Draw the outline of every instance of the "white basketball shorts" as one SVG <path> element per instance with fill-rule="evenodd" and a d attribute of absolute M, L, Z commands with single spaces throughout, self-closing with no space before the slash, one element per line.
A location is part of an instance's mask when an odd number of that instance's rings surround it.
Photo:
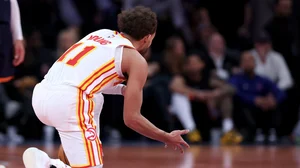
<path fill-rule="evenodd" d="M 99 117 L 101 112 L 104 99 L 102 94 L 95 95 L 95 97 L 90 97 L 77 88 L 65 85 L 51 85 L 43 82 L 36 85 L 34 89 L 32 101 L 33 108 L 37 117 L 38 117 L 40 121 L 47 125 L 55 127 L 58 130 L 63 148 L 68 159 L 72 167 L 76 167 L 80 168 L 85 167 L 96 167 L 103 165 L 103 155 L 101 142 L 99 138 Z"/>

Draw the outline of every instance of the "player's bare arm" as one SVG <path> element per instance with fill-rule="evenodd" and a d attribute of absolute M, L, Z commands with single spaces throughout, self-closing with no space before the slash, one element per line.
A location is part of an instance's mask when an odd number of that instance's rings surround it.
<path fill-rule="evenodd" d="M 183 146 L 188 147 L 190 146 L 182 139 L 181 135 L 188 133 L 188 130 L 174 131 L 169 134 L 153 125 L 151 122 L 141 115 L 140 111 L 142 103 L 143 89 L 145 83 L 147 78 L 148 70 L 147 63 L 143 57 L 134 49 L 125 48 L 123 53 L 122 70 L 128 74 L 129 78 L 127 84 L 126 91 L 124 95 L 124 121 L 126 125 L 130 128 L 143 135 L 149 138 L 163 142 L 168 146 L 172 146 L 175 150 L 180 149 L 183 153 Z"/>

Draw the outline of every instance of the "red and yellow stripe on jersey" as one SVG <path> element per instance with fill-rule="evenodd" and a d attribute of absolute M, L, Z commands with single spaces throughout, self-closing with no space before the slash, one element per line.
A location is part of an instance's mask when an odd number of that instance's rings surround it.
<path fill-rule="evenodd" d="M 107 73 L 115 68 L 114 59 L 109 60 L 107 63 L 106 63 L 101 66 L 101 67 L 94 71 L 94 73 L 93 73 L 89 76 L 79 85 L 79 89 L 84 90 L 82 91 L 86 91 L 90 85 L 94 83 L 98 78 Z M 102 81 L 99 83 L 102 83 L 103 79 Z M 91 95 L 90 93 L 89 95 Z"/>
<path fill-rule="evenodd" d="M 96 93 L 99 91 L 106 85 L 110 82 L 116 79 L 117 79 L 117 82 L 113 84 L 123 83 L 122 82 L 126 79 L 124 78 L 119 77 L 119 76 L 114 70 L 115 66 L 114 61 L 114 59 L 111 59 L 111 60 L 104 64 L 93 73 L 89 76 L 79 85 L 79 89 L 85 91 L 98 79 L 103 76 L 105 77 L 96 85 L 91 89 L 88 90 L 90 90 L 88 94 L 91 97 Z M 113 74 L 112 72 L 113 70 Z M 110 75 L 107 75 L 108 74 Z"/>
<path fill-rule="evenodd" d="M 100 141 L 98 137 L 93 141 L 88 140 L 85 136 L 86 131 L 88 128 L 88 126 L 92 126 L 96 131 L 96 123 L 94 123 L 94 110 L 95 104 L 92 98 L 95 93 L 99 91 L 105 86 L 113 80 L 117 79 L 118 83 L 123 81 L 124 79 L 118 76 L 114 69 L 115 68 L 114 59 L 111 59 L 104 64 L 96 70 L 81 83 L 79 87 L 77 110 L 77 117 L 80 129 L 82 133 L 82 137 L 84 141 L 85 150 L 88 162 L 86 165 L 72 165 L 72 167 L 89 167 L 94 166 L 98 164 L 103 164 L 102 150 L 102 146 Z M 99 78 L 102 77 L 104 78 L 92 88 L 89 88 Z M 90 90 L 88 95 L 85 92 L 88 88 Z M 86 106 L 89 109 L 85 109 Z"/>

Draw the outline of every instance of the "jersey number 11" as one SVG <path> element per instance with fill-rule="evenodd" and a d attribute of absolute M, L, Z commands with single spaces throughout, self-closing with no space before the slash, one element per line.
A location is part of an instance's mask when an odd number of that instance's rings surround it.
<path fill-rule="evenodd" d="M 75 67 L 80 61 L 80 60 L 86 56 L 97 47 L 95 46 L 87 46 L 77 54 L 72 58 L 71 58 L 65 63 L 68 65 Z M 57 61 L 59 62 L 63 62 L 68 54 L 76 48 L 83 44 L 84 43 L 79 43 L 75 44 L 68 49 Z"/>

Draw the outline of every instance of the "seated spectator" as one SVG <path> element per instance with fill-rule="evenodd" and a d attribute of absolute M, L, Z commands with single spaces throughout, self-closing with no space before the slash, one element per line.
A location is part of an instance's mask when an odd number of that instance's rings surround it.
<path fill-rule="evenodd" d="M 178 75 L 182 74 L 184 61 L 185 59 L 185 47 L 183 41 L 180 37 L 174 36 L 173 36 L 168 39 L 166 43 L 166 47 L 160 66 L 160 74 L 162 74 L 169 82 L 177 75 Z M 189 129 L 191 131 L 190 132 L 187 136 L 189 140 L 192 144 L 194 142 L 196 143 L 201 141 L 201 137 L 198 130 L 196 129 L 196 125 L 193 119 L 188 97 L 185 95 L 175 93 L 171 93 L 171 110 L 170 110 L 179 120 L 185 129 Z"/>
<path fill-rule="evenodd" d="M 276 84 L 278 88 L 283 90 L 287 94 L 287 98 L 282 104 L 280 108 L 285 112 L 280 114 L 282 119 L 279 127 L 277 131 L 278 135 L 282 138 L 287 135 L 290 134 L 297 120 L 292 120 L 298 116 L 299 105 L 297 91 L 296 87 L 294 86 L 294 82 L 289 68 L 284 58 L 281 53 L 274 51 L 269 34 L 265 33 L 262 33 L 253 39 L 256 41 L 254 42 L 255 48 L 250 51 L 254 57 L 256 62 L 256 66 L 255 70 L 257 74 L 267 78 Z M 285 57 L 290 57 L 286 55 Z"/>
<path fill-rule="evenodd" d="M 291 74 L 285 61 L 283 57 L 280 53 L 276 52 L 272 49 L 272 46 L 270 38 L 266 33 L 262 33 L 257 37 L 255 39 L 255 48 L 251 50 L 251 53 L 254 57 L 256 63 L 255 72 L 259 75 L 267 78 L 276 84 L 281 89 L 286 91 L 286 90 L 290 89 L 293 85 L 293 80 Z"/>
<path fill-rule="evenodd" d="M 160 71 L 159 63 L 153 58 L 155 54 L 153 53 L 151 49 L 149 49 L 145 55 L 144 53 L 144 57 L 148 63 L 148 77 L 145 86 L 143 90 L 143 98 L 142 113 L 152 122 L 159 127 L 166 131 L 170 131 L 170 117 L 168 109 L 170 103 L 169 99 L 170 95 L 168 88 L 168 79 L 163 76 L 159 75 L 159 69 Z"/>
<path fill-rule="evenodd" d="M 210 37 L 209 42 L 207 48 L 208 52 L 207 50 L 208 57 L 204 60 L 206 63 L 206 68 L 208 72 L 209 73 L 214 72 L 220 79 L 227 80 L 236 69 L 238 65 L 238 61 L 233 58 L 227 51 L 226 44 L 224 39 L 222 35 L 218 33 L 213 33 Z"/>
<path fill-rule="evenodd" d="M 187 59 L 184 68 L 184 72 L 180 75 L 176 75 L 171 82 L 170 86 L 173 92 L 172 103 L 173 107 L 179 107 L 174 109 L 173 113 L 176 114 L 183 124 L 190 124 L 190 127 L 196 127 L 192 123 L 196 121 L 197 125 L 199 120 L 198 118 L 192 118 L 191 109 L 191 101 L 194 102 L 205 104 L 206 106 L 210 104 L 214 104 L 214 106 L 222 112 L 223 120 L 223 131 L 224 135 L 221 140 L 222 144 L 236 144 L 242 141 L 242 137 L 238 133 L 233 130 L 233 123 L 231 117 L 232 111 L 232 107 L 231 96 L 233 93 L 233 89 L 227 84 L 220 80 L 218 82 L 223 84 L 218 87 L 212 89 L 211 81 L 216 81 L 217 83 L 218 79 L 213 79 L 210 77 L 207 78 L 203 73 L 205 65 L 203 61 L 198 54 L 191 54 Z M 193 111 L 193 113 L 199 113 L 199 111 Z M 202 113 L 206 109 L 202 109 Z M 188 121 L 190 122 L 185 122 L 185 120 Z M 185 126 L 188 127 L 188 125 Z"/>
<path fill-rule="evenodd" d="M 278 106 L 285 98 L 285 93 L 277 87 L 275 83 L 266 78 L 256 74 L 255 69 L 256 65 L 254 56 L 249 52 L 244 52 L 241 57 L 241 67 L 243 71 L 242 73 L 235 75 L 230 79 L 230 83 L 236 88 L 236 101 L 239 108 L 237 111 L 239 112 L 238 116 L 243 117 L 238 119 L 241 123 L 242 127 L 248 127 L 247 132 L 248 134 L 247 139 L 252 141 L 254 137 L 254 133 L 257 127 L 262 127 L 263 131 L 265 135 L 269 134 L 269 130 L 275 125 L 276 111 Z"/>
<path fill-rule="evenodd" d="M 59 32 L 57 40 L 57 47 L 55 55 L 56 59 L 57 59 L 69 48 L 79 40 L 79 30 L 77 28 L 71 27 L 69 28 L 68 28 Z"/>

